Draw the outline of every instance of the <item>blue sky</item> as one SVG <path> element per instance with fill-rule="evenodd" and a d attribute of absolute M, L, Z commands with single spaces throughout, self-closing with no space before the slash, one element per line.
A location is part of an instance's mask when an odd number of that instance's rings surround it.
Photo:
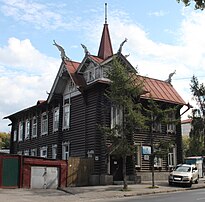
<path fill-rule="evenodd" d="M 51 88 L 61 62 L 59 52 L 53 44 L 53 40 L 63 46 L 68 57 L 75 61 L 82 61 L 84 54 L 83 50 L 80 44 L 86 45 L 90 53 L 96 55 L 98 50 L 101 35 L 104 22 L 104 3 L 108 2 L 108 22 L 114 53 L 118 50 L 120 44 L 125 38 L 129 39 L 123 47 L 123 55 L 130 54 L 128 59 L 134 67 L 138 67 L 139 74 L 154 78 L 164 80 L 168 78 L 168 74 L 176 70 L 172 83 L 175 88 L 186 102 L 190 102 L 194 104 L 189 87 L 191 78 L 194 74 L 198 77 L 200 82 L 204 82 L 205 78 L 205 36 L 205 11 L 196 11 L 191 7 L 185 8 L 183 4 L 179 4 L 174 0 L 149 0 L 145 1 L 129 0 L 125 1 L 117 0 L 109 0 L 105 1 L 99 0 L 77 0 L 73 1 L 69 0 L 0 0 L 0 93 L 0 131 L 10 132 L 9 120 L 2 120 L 2 118 L 15 112 L 36 104 L 37 100 L 43 99 L 47 99 L 47 93 Z"/>

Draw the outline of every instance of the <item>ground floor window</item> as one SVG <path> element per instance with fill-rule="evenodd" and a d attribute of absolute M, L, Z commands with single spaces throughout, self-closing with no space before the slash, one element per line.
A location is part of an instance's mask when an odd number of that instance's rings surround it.
<path fill-rule="evenodd" d="M 52 145 L 52 159 L 56 159 L 57 157 L 57 145 L 55 144 L 56 145 Z"/>
<path fill-rule="evenodd" d="M 69 157 L 70 143 L 69 142 L 66 142 L 62 143 L 62 158 L 63 160 L 67 160 Z"/>
<path fill-rule="evenodd" d="M 40 152 L 40 156 L 46 158 L 47 158 L 47 147 L 41 147 Z"/>
<path fill-rule="evenodd" d="M 31 156 L 37 156 L 37 149 L 35 148 L 36 149 L 31 149 Z"/>

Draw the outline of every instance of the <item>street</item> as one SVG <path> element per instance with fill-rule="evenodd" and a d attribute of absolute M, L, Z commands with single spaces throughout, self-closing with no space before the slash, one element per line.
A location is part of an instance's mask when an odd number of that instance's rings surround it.
<path fill-rule="evenodd" d="M 203 189 L 195 189 L 197 190 L 192 190 L 184 192 L 176 192 L 165 194 L 156 194 L 143 196 L 139 196 L 124 198 L 118 199 L 106 200 L 106 202 L 166 202 L 179 202 L 200 202 L 205 201 L 205 190 Z"/>

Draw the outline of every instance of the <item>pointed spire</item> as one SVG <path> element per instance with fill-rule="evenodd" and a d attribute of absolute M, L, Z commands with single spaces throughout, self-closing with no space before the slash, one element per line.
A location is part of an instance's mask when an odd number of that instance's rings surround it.
<path fill-rule="evenodd" d="M 98 57 L 99 57 L 103 59 L 107 59 L 109 57 L 113 55 L 113 53 L 111 41 L 110 37 L 109 32 L 107 21 L 107 3 L 105 3 L 105 22 L 101 38 L 100 47 L 99 46 Z"/>

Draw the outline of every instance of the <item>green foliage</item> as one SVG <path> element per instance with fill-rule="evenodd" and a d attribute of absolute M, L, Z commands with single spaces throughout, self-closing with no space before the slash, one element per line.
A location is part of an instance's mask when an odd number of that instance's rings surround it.
<path fill-rule="evenodd" d="M 131 144 L 127 142 L 126 137 L 133 134 L 133 133 L 137 128 L 144 127 L 145 118 L 141 112 L 142 105 L 139 101 L 140 95 L 143 94 L 143 81 L 139 79 L 136 71 L 123 66 L 116 58 L 113 60 L 112 67 L 107 71 L 108 78 L 111 82 L 110 83 L 110 88 L 106 91 L 106 95 L 110 102 L 112 106 L 115 106 L 121 110 L 122 110 L 122 119 L 123 119 L 121 124 L 115 125 L 115 127 L 111 129 L 107 129 L 106 134 L 110 136 L 114 143 L 116 143 L 126 148 L 123 150 L 125 153 L 126 156 L 130 151 L 129 147 L 124 145 Z M 126 149 L 129 152 L 125 152 Z M 119 143 L 121 140 L 122 144 Z"/>
<path fill-rule="evenodd" d="M 203 10 L 205 7 L 205 0 L 177 0 L 178 3 L 182 2 L 186 5 L 184 6 L 190 6 L 192 2 L 195 4 L 195 9 L 199 9 Z"/>
<path fill-rule="evenodd" d="M 8 149 L 10 144 L 10 134 L 9 133 L 1 132 L 0 133 L 0 149 Z"/>
<path fill-rule="evenodd" d="M 205 120 L 205 87 L 203 83 L 200 84 L 198 80 L 195 76 L 193 76 L 191 82 L 191 91 L 193 95 L 193 97 L 197 103 L 198 107 L 197 109 L 193 109 L 192 112 L 192 116 L 189 118 L 192 118 L 192 128 L 190 132 L 190 147 L 189 145 L 190 150 L 189 154 L 192 155 L 201 155 L 204 153 L 205 149 L 205 124 L 204 126 Z"/>
<path fill-rule="evenodd" d="M 189 136 L 182 136 L 182 144 L 183 148 L 182 146 L 183 152 L 184 157 L 192 156 L 190 148 L 190 140 Z"/>

